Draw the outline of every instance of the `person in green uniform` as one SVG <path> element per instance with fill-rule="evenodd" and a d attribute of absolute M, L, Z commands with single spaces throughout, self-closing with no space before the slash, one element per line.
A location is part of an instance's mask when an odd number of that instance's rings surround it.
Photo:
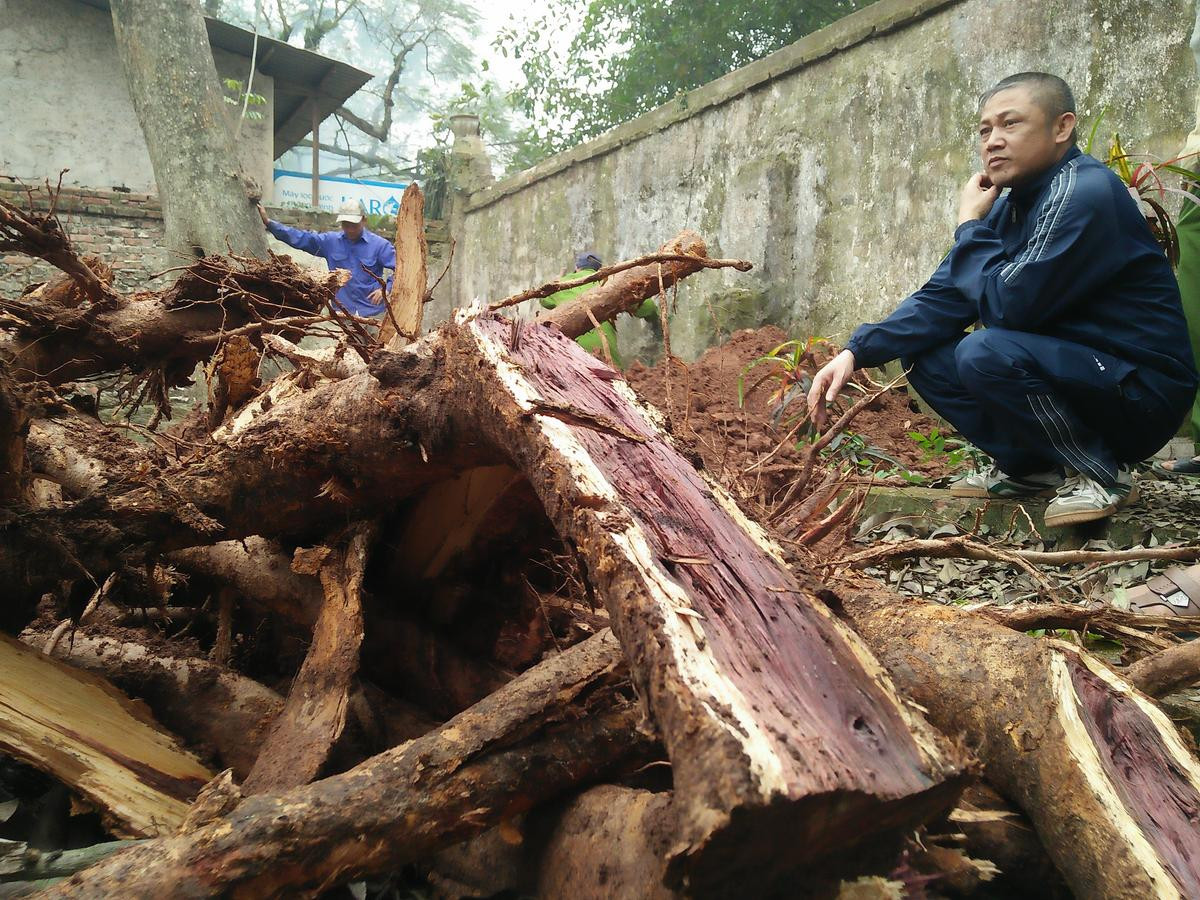
<path fill-rule="evenodd" d="M 1176 272 L 1184 314 L 1186 318 L 1193 355 L 1200 365 L 1200 204 L 1184 199 L 1176 224 L 1180 250 L 1180 259 Z M 1200 94 L 1197 98 L 1197 124 L 1180 153 L 1180 165 L 1194 171 L 1200 179 Z M 1200 454 L 1190 459 L 1167 460 L 1155 466 L 1161 471 L 1176 476 L 1200 476 Z M 1200 392 L 1198 392 L 1189 419 L 1193 439 L 1200 444 Z M 1200 74 L 1200 8 L 1198 8 L 1196 27 L 1193 33 L 1191 44 L 1198 71 Z M 1200 197 L 1200 188 L 1191 186 L 1192 195 Z"/>
<path fill-rule="evenodd" d="M 606 341 L 614 367 L 621 368 L 622 364 L 618 349 L 616 329 L 611 321 L 601 322 L 600 328 L 588 331 L 577 338 L 577 343 L 589 352 L 604 357 L 603 345 Z M 575 271 L 563 277 L 567 279 L 577 279 L 593 274 L 603 266 L 602 262 L 596 253 L 589 251 L 579 253 L 575 260 Z M 600 282 L 592 282 L 580 286 L 568 288 L 541 299 L 542 307 L 553 309 L 564 303 L 572 300 L 595 287 Z M 654 300 L 648 298 L 631 313 L 637 318 L 658 320 L 659 310 Z M 602 342 L 601 331 L 604 337 Z"/>

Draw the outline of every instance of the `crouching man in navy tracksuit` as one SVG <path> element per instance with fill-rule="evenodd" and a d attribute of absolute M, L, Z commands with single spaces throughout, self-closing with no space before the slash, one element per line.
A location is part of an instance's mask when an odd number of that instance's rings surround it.
<path fill-rule="evenodd" d="M 1075 524 L 1103 518 L 1136 497 L 1130 465 L 1148 457 L 1171 438 L 1193 400 L 1197 379 L 1175 277 L 1136 203 L 1116 174 L 1076 148 L 1074 98 L 1060 77 L 1025 72 L 1005 79 L 981 97 L 979 135 L 984 172 L 973 176 L 962 190 L 954 247 L 927 283 L 880 323 L 860 325 L 839 355 L 817 373 L 807 401 L 815 422 L 823 426 L 826 407 L 857 369 L 900 358 L 915 389 L 956 429 L 995 460 L 993 467 L 961 478 L 950 490 L 963 496 L 1006 497 L 1056 494 L 1045 512 L 1048 526 Z M 986 328 L 965 333 L 977 320 Z"/>

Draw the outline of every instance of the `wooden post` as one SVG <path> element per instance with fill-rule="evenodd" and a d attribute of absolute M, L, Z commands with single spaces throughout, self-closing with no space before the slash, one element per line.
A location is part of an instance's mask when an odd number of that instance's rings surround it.
<path fill-rule="evenodd" d="M 310 104 L 312 123 L 312 170 L 311 193 L 311 203 L 314 208 L 319 207 L 319 133 L 320 119 L 318 111 L 316 95 L 311 95 Z"/>

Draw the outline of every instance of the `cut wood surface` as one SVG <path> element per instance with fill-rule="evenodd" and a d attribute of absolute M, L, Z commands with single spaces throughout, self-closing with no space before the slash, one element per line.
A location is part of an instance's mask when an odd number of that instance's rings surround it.
<path fill-rule="evenodd" d="M 427 245 L 423 215 L 424 195 L 416 182 L 405 188 L 396 218 L 395 256 L 396 260 L 392 286 L 387 298 L 389 312 L 384 315 L 379 334 L 380 341 L 388 350 L 397 350 L 420 335 L 425 297 L 428 285 L 427 264 Z"/>
<path fill-rule="evenodd" d="M 884 830 L 908 828 L 951 806 L 964 781 L 960 756 L 899 700 L 882 670 L 856 638 L 792 577 L 775 550 L 723 492 L 706 482 L 672 445 L 615 372 L 554 329 L 537 324 L 515 332 L 506 321 L 486 317 L 470 320 L 448 338 L 446 369 L 462 388 L 456 396 L 455 424 L 502 446 L 530 481 L 562 537 L 577 546 L 588 577 L 607 606 L 630 662 L 635 683 L 648 704 L 673 761 L 679 829 L 670 878 L 694 892 L 719 892 L 737 884 L 767 884 Z"/>
<path fill-rule="evenodd" d="M 223 765 L 232 768 L 239 779 L 246 778 L 270 727 L 283 708 L 283 698 L 274 691 L 245 676 L 204 659 L 172 655 L 159 647 L 151 647 L 131 628 L 126 638 L 84 626 L 56 644 L 54 656 L 70 665 L 103 676 L 124 691 L 145 701 L 157 719 L 193 745 L 210 748 Z M 22 642 L 33 648 L 45 647 L 50 635 L 49 630 L 28 630 L 22 633 Z"/>
<path fill-rule="evenodd" d="M 144 837 L 168 833 L 182 822 L 190 801 L 213 775 L 154 722 L 144 707 L 134 703 L 102 679 L 46 656 L 5 635 L 0 638 L 0 749 L 56 777 L 96 805 L 118 837 Z"/>
<path fill-rule="evenodd" d="M 44 892 L 46 897 L 128 898 L 201 897 L 264 898 L 316 894 L 328 887 L 386 872 L 469 838 L 571 788 L 611 773 L 616 765 L 641 765 L 651 758 L 653 743 L 636 731 L 639 711 L 619 673 L 622 652 L 607 631 L 533 668 L 437 730 L 364 762 L 350 771 L 277 795 L 248 796 L 227 816 L 187 834 L 148 842 L 117 854 Z"/>
<path fill-rule="evenodd" d="M 328 550 L 318 567 L 325 598 L 307 655 L 292 685 L 283 710 L 263 746 L 253 768 L 242 787 L 244 794 L 278 791 L 308 783 L 318 774 L 345 725 L 352 683 L 359 669 L 359 652 L 363 639 L 362 586 L 369 541 L 376 530 L 360 525 L 353 530 L 346 546 Z"/>
<path fill-rule="evenodd" d="M 964 734 L 983 761 L 988 779 L 1021 807 L 1035 825 L 1045 848 L 1078 898 L 1192 898 L 1200 896 L 1200 766 L 1165 715 L 1102 664 L 1071 645 L 1014 632 L 972 613 L 919 601 L 906 602 L 882 592 L 878 584 L 858 580 L 836 590 L 854 626 L 896 678 L 901 689 L 927 709 L 931 721 L 947 733 Z"/>

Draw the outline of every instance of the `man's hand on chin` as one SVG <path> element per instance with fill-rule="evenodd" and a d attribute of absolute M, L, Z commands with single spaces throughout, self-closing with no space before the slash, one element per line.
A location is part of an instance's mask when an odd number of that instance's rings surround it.
<path fill-rule="evenodd" d="M 992 184 L 989 178 L 985 174 L 975 173 L 966 183 L 961 192 L 958 219 L 959 226 L 966 222 L 984 218 L 990 211 L 999 193 L 999 188 Z"/>

